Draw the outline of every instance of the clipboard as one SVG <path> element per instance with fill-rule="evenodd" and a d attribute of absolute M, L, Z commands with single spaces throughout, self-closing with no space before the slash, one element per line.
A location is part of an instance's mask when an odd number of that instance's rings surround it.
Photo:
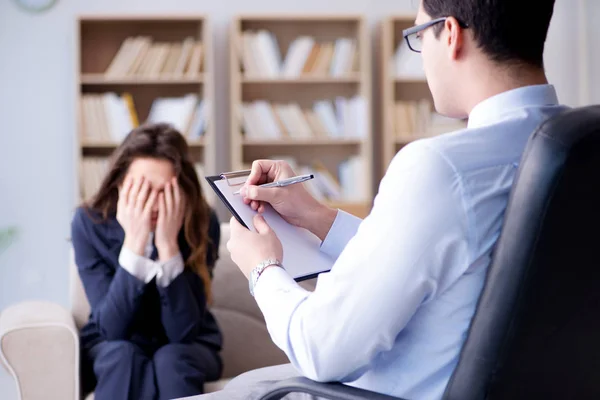
<path fill-rule="evenodd" d="M 238 171 L 221 173 L 220 175 L 210 176 L 205 177 L 212 189 L 214 190 L 218 197 L 224 204 L 228 210 L 236 219 L 241 224 L 248 229 L 249 228 L 216 184 L 217 181 L 225 180 L 228 186 L 238 188 L 244 185 L 247 178 L 251 171 L 252 170 L 242 170 Z"/>
<path fill-rule="evenodd" d="M 267 203 L 263 215 L 268 224 L 275 232 L 282 243 L 284 254 L 282 262 L 284 267 L 296 282 L 312 279 L 325 272 L 329 272 L 335 261 L 331 257 L 320 251 L 321 240 L 308 230 L 291 225 L 286 221 Z M 244 185 L 251 170 L 241 170 L 205 177 L 211 187 L 237 221 L 248 229 L 254 231 L 252 219 L 257 212 L 252 210 L 250 206 L 243 203 L 243 199 L 240 195 L 232 194 Z"/>

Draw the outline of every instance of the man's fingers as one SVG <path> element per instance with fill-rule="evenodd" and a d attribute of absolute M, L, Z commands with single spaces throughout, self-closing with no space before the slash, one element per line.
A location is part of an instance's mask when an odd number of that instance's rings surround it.
<path fill-rule="evenodd" d="M 280 195 L 282 190 L 287 190 L 284 188 L 265 188 L 258 186 L 248 186 L 247 188 L 246 197 L 252 200 L 259 201 L 263 201 L 269 203 L 275 202 Z"/>
<path fill-rule="evenodd" d="M 253 220 L 254 226 L 256 230 L 259 234 L 266 234 L 270 232 L 271 230 L 270 226 L 268 224 L 262 215 L 258 214 L 254 216 Z"/>
<path fill-rule="evenodd" d="M 257 160 L 252 163 L 251 171 L 247 179 L 246 184 L 250 185 L 254 185 L 258 184 L 262 181 L 264 181 L 269 170 L 274 161 L 270 160 Z M 265 178 L 262 177 L 265 176 Z"/>

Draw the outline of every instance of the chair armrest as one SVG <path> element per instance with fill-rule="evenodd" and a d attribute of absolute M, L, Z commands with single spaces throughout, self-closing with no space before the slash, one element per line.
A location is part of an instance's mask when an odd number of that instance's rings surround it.
<path fill-rule="evenodd" d="M 79 342 L 78 333 L 71 313 L 59 305 L 47 302 L 31 301 L 16 304 L 5 309 L 0 315 L 0 359 L 15 380 L 19 400 L 27 400 L 47 399 L 49 395 L 54 398 L 79 400 Z"/>
<path fill-rule="evenodd" d="M 270 390 L 261 397 L 260 400 L 279 400 L 289 393 L 304 393 L 331 400 L 403 400 L 395 397 L 349 386 L 338 383 L 322 383 L 310 380 L 304 377 L 296 377 L 277 382 L 271 386 Z"/>

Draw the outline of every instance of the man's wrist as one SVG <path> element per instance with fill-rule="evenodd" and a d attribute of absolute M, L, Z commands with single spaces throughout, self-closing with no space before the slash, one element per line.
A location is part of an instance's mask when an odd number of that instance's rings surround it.
<path fill-rule="evenodd" d="M 272 267 L 276 267 L 283 268 L 282 264 L 278 259 L 274 258 L 270 258 L 263 261 L 253 268 L 248 278 L 249 280 L 249 290 L 252 296 L 254 296 L 254 289 L 260 277 L 268 268 Z"/>
<path fill-rule="evenodd" d="M 321 241 L 324 241 L 326 237 L 334 222 L 337 215 L 337 210 L 320 203 L 318 203 L 318 206 L 314 208 L 310 214 L 310 217 L 306 219 L 308 225 L 303 227 L 307 229 L 317 236 Z"/>

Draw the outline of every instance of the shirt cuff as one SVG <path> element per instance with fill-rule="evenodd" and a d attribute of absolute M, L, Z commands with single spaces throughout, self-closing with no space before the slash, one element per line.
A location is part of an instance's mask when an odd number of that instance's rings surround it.
<path fill-rule="evenodd" d="M 338 210 L 336 217 L 324 241 L 322 242 L 320 250 L 334 259 L 337 259 L 344 249 L 349 241 L 354 237 L 362 221 L 363 220 L 342 210 Z"/>
<path fill-rule="evenodd" d="M 158 269 L 156 281 L 157 285 L 162 287 L 166 287 L 178 276 L 183 272 L 184 268 L 184 262 L 181 253 L 178 254 L 163 263 Z"/>
<path fill-rule="evenodd" d="M 265 318 L 267 328 L 274 343 L 281 349 L 286 352 L 290 350 L 289 346 L 288 329 L 291 318 L 296 308 L 309 296 L 310 292 L 304 289 L 295 282 L 293 278 L 281 267 L 270 267 L 262 273 L 257 282 L 254 291 L 256 301 Z"/>
<path fill-rule="evenodd" d="M 137 254 L 123 246 L 120 252 L 118 261 L 121 267 L 132 275 L 145 283 L 149 283 L 153 279 L 156 274 L 156 269 L 153 261 Z"/>

